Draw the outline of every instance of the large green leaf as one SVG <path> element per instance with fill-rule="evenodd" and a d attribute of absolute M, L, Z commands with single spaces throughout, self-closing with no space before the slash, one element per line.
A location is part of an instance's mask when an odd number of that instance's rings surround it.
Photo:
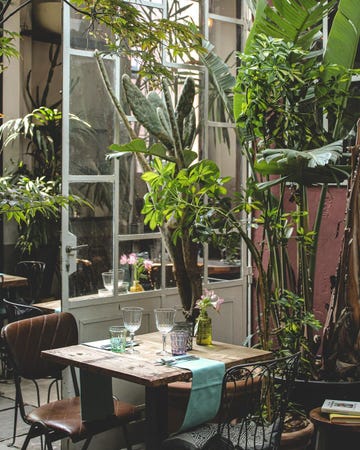
<path fill-rule="evenodd" d="M 220 97 L 228 115 L 231 119 L 233 116 L 233 98 L 232 91 L 235 85 L 235 77 L 230 73 L 229 66 L 219 57 L 213 52 L 214 45 L 203 39 L 202 44 L 206 51 L 206 53 L 199 55 L 201 62 L 207 67 L 211 83 L 213 84 L 217 92 Z"/>
<path fill-rule="evenodd" d="M 258 3 L 254 23 L 250 34 L 246 43 L 245 52 L 249 53 L 254 42 L 254 37 L 260 33 L 263 33 L 269 36 L 280 38 L 290 41 L 305 49 L 310 49 L 313 43 L 318 31 L 322 25 L 322 20 L 336 4 L 336 0 L 327 1 L 323 0 L 319 1 L 315 0 L 273 0 L 273 7 L 269 6 L 267 0 L 260 0 Z"/>
<path fill-rule="evenodd" d="M 338 6 L 338 10 L 334 18 L 330 31 L 324 57 L 324 63 L 325 69 L 323 77 L 326 81 L 331 78 L 331 65 L 338 64 L 346 69 L 353 68 L 359 44 L 360 34 L 360 11 L 359 4 L 351 0 L 341 0 Z M 342 132 L 343 124 L 343 116 L 347 102 L 345 98 L 336 119 L 336 123 L 333 132 L 333 138 L 339 137 Z M 344 90 L 349 90 L 350 81 L 344 82 Z"/>
<path fill-rule="evenodd" d="M 108 147 L 113 153 L 107 155 L 107 159 L 118 158 L 121 154 L 128 153 L 139 153 L 153 156 L 157 156 L 168 161 L 174 162 L 176 160 L 171 156 L 169 155 L 167 149 L 163 144 L 159 143 L 154 143 L 151 147 L 147 148 L 146 143 L 143 139 L 139 138 L 133 140 L 128 143 L 120 145 L 118 144 L 113 144 Z"/>
<path fill-rule="evenodd" d="M 310 185 L 322 183 L 334 182 L 339 183 L 348 177 L 349 173 L 349 168 L 341 164 L 343 146 L 341 141 L 337 141 L 328 145 L 315 149 L 302 151 L 298 151 L 293 149 L 267 149 L 261 152 L 256 160 L 255 167 L 258 172 L 265 176 L 276 175 L 286 176 L 288 181 L 296 182 L 301 184 Z"/>

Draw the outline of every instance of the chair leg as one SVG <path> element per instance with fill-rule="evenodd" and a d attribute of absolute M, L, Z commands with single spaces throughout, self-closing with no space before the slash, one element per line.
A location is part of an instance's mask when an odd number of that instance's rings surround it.
<path fill-rule="evenodd" d="M 81 448 L 81 450 L 87 450 L 92 439 L 92 436 L 91 436 L 87 438 L 85 442 Z"/>
<path fill-rule="evenodd" d="M 49 436 L 48 433 L 45 433 L 45 448 L 48 450 L 53 450 L 52 441 Z M 42 437 L 41 435 L 41 439 L 42 440 Z M 43 442 L 41 441 L 41 443 Z"/>
<path fill-rule="evenodd" d="M 16 390 L 15 398 L 14 417 L 13 429 L 13 433 L 12 442 L 9 444 L 8 445 L 9 447 L 14 446 L 16 438 L 17 423 L 18 415 L 19 402 L 18 397 L 18 393 Z"/>
<path fill-rule="evenodd" d="M 32 437 L 30 431 L 31 433 L 31 430 L 32 426 L 31 426 L 29 431 L 25 439 L 21 448 L 21 450 L 26 450 L 30 441 L 31 437 Z"/>
<path fill-rule="evenodd" d="M 126 425 L 124 425 L 122 426 L 124 438 L 127 450 L 132 450 L 132 446 L 129 440 L 128 432 L 127 429 Z"/>

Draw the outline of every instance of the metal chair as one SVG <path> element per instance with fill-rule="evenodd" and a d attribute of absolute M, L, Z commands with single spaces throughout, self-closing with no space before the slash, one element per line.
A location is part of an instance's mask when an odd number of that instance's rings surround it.
<path fill-rule="evenodd" d="M 16 271 L 18 275 L 25 277 L 28 281 L 27 286 L 22 287 L 18 289 L 18 294 L 19 298 L 17 300 L 20 298 L 27 304 L 35 303 L 39 301 L 44 277 L 44 272 L 46 267 L 46 263 L 41 261 L 21 261 L 17 263 Z"/>
<path fill-rule="evenodd" d="M 41 358 L 41 351 L 56 348 L 78 344 L 78 335 L 76 322 L 73 316 L 66 312 L 39 316 L 14 322 L 7 325 L 1 330 L 13 368 L 16 391 L 16 396 L 21 416 L 25 423 L 29 424 L 30 428 L 22 447 L 23 450 L 27 448 L 30 440 L 36 437 L 43 436 L 45 440 L 45 446 L 48 450 L 52 450 L 52 442 L 68 437 L 75 443 L 84 440 L 83 450 L 87 449 L 94 435 L 122 425 L 127 441 L 126 424 L 130 421 L 138 418 L 138 413 L 135 406 L 114 399 L 114 414 L 106 419 L 89 422 L 82 422 L 81 416 L 79 390 L 74 368 L 70 368 L 74 387 L 75 397 L 50 402 L 34 408 L 28 414 L 25 410 L 21 387 L 21 382 L 23 378 L 35 381 L 41 379 L 50 377 L 60 379 L 62 373 L 66 366 L 52 363 Z M 131 449 L 130 443 L 127 449 Z"/>
<path fill-rule="evenodd" d="M 275 450 L 279 448 L 281 435 L 290 392 L 293 386 L 298 366 L 299 354 L 288 357 L 261 362 L 239 365 L 229 369 L 224 375 L 222 400 L 219 413 L 220 417 L 219 423 L 208 423 L 185 432 L 177 434 L 165 440 L 161 445 L 161 450 L 233 450 L 237 449 L 246 450 Z M 247 393 L 240 398 L 233 393 L 240 390 Z"/>
<path fill-rule="evenodd" d="M 6 315 L 8 323 L 11 323 L 16 321 L 38 316 L 45 313 L 39 308 L 35 306 L 29 305 L 25 303 L 17 303 L 11 300 L 6 299 L 2 299 L 6 311 Z"/>

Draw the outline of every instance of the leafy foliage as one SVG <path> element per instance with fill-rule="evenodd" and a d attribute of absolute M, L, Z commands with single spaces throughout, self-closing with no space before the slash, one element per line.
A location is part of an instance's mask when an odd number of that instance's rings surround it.
<path fill-rule="evenodd" d="M 171 72 L 162 63 L 162 54 L 164 50 L 180 58 L 190 54 L 192 50 L 202 51 L 201 45 L 198 44 L 200 35 L 191 17 L 185 13 L 188 7 L 176 11 L 168 19 L 158 18 L 152 13 L 150 8 L 132 4 L 125 0 L 104 0 L 100 2 L 93 0 L 76 0 L 72 2 L 83 17 L 89 19 L 89 34 L 98 34 L 106 39 L 110 52 L 129 56 L 139 63 L 140 73 L 143 76 L 156 79 L 160 75 L 171 76 Z M 99 29 L 98 24 L 106 26 Z"/>
<path fill-rule="evenodd" d="M 43 177 L 32 180 L 23 176 L 14 184 L 11 177 L 0 177 L 0 215 L 5 215 L 8 220 L 14 220 L 19 224 L 24 223 L 28 225 L 34 218 L 39 213 L 47 218 L 55 217 L 59 217 L 61 207 L 69 205 L 71 203 L 81 203 L 82 201 L 77 197 L 73 196 L 65 197 L 61 195 L 54 195 L 54 181 L 45 181 Z"/>

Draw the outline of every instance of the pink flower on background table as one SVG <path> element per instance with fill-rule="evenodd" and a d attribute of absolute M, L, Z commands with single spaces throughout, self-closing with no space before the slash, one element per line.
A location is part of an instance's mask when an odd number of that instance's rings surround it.
<path fill-rule="evenodd" d="M 132 253 L 128 255 L 123 254 L 120 259 L 120 265 L 124 265 L 128 264 L 133 266 L 133 281 L 138 281 L 142 278 L 146 278 L 145 271 L 150 272 L 152 268 L 153 263 L 151 260 L 140 257 L 138 257 L 136 253 Z"/>

